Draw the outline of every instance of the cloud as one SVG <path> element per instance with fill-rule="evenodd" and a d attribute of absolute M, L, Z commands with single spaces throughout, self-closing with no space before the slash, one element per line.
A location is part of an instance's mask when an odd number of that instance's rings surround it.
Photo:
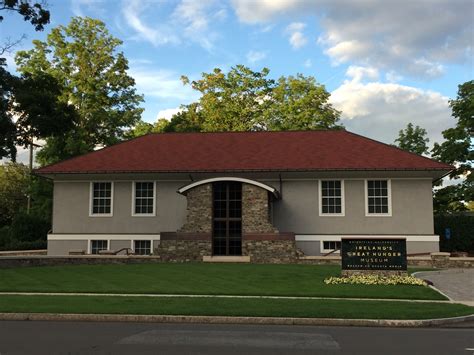
<path fill-rule="evenodd" d="M 152 27 L 147 26 L 141 17 L 142 13 L 146 11 L 149 7 L 146 2 L 133 0 L 124 2 L 124 6 L 122 10 L 123 17 L 125 18 L 126 22 L 136 33 L 136 38 L 148 41 L 149 42 L 156 46 L 167 44 L 176 44 L 180 43 L 180 39 L 174 34 L 170 30 L 167 26 L 159 25 Z"/>
<path fill-rule="evenodd" d="M 135 79 L 136 83 L 137 91 L 144 94 L 146 98 L 148 96 L 160 99 L 175 99 L 185 104 L 198 98 L 198 94 L 191 89 L 190 86 L 184 86 L 181 81 L 179 75 L 173 71 L 156 69 L 151 69 L 148 67 L 138 67 L 129 69 L 129 74 Z"/>
<path fill-rule="evenodd" d="M 308 68 L 312 67 L 312 63 L 313 65 L 311 58 L 310 60 L 309 58 L 305 60 L 303 64 L 306 68 Z"/>
<path fill-rule="evenodd" d="M 444 73 L 444 63 L 467 63 L 472 57 L 474 23 L 472 16 L 474 5 L 471 0 L 427 0 L 398 2 L 394 1 L 361 1 L 295 0 L 233 0 L 232 5 L 241 22 L 253 24 L 265 23 L 279 18 L 291 19 L 314 14 L 320 18 L 319 24 L 323 31 L 318 41 L 335 65 L 350 62 L 360 65 L 369 65 L 385 71 L 396 71 L 403 75 L 421 78 L 436 78 Z"/>
<path fill-rule="evenodd" d="M 172 116 L 178 113 L 183 111 L 183 109 L 179 107 L 175 108 L 171 108 L 162 110 L 161 109 L 158 113 L 156 118 L 157 120 L 163 118 L 169 120 L 173 117 Z"/>
<path fill-rule="evenodd" d="M 374 80 L 378 80 L 379 76 L 379 72 L 376 68 L 368 67 L 355 66 L 351 66 L 347 69 L 346 73 L 346 77 L 347 76 L 350 78 L 352 82 L 360 82 L 366 79 Z"/>
<path fill-rule="evenodd" d="M 251 50 L 247 53 L 246 57 L 248 62 L 253 64 L 266 58 L 266 53 L 261 51 L 255 51 Z"/>
<path fill-rule="evenodd" d="M 404 129 L 409 122 L 426 129 L 431 144 L 442 141 L 441 132 L 447 128 L 454 126 L 455 121 L 451 116 L 451 110 L 448 103 L 449 98 L 444 96 L 437 92 L 423 90 L 408 86 L 393 83 L 371 82 L 365 82 L 365 79 L 375 78 L 375 73 L 371 69 L 357 68 L 349 68 L 347 75 L 351 80 L 346 80 L 343 84 L 331 93 L 330 101 L 342 114 L 341 120 L 348 130 L 388 143 L 393 143 L 398 136 L 399 130 Z"/>
<path fill-rule="evenodd" d="M 227 16 L 226 9 L 219 5 L 216 8 L 214 0 L 193 1 L 191 0 L 181 0 L 164 20 L 156 18 L 157 11 L 162 9 L 160 3 L 147 1 L 133 0 L 123 2 L 122 14 L 129 27 L 134 30 L 137 39 L 148 41 L 155 46 L 167 45 L 170 44 L 174 45 L 191 42 L 196 43 L 205 49 L 209 51 L 213 50 L 215 41 L 219 38 L 218 33 L 210 30 L 209 25 L 210 21 L 223 21 Z M 151 15 L 155 15 L 153 19 L 153 26 L 147 24 Z"/>
<path fill-rule="evenodd" d="M 91 13 L 95 15 L 104 15 L 105 11 L 104 6 L 106 0 L 71 0 L 71 10 L 74 15 L 83 17 L 88 15 L 85 13 Z"/>
<path fill-rule="evenodd" d="M 292 23 L 286 27 L 285 31 L 289 36 L 289 42 L 293 49 L 298 49 L 306 45 L 308 41 L 302 31 L 306 26 L 306 24 L 299 22 L 294 22 Z"/>

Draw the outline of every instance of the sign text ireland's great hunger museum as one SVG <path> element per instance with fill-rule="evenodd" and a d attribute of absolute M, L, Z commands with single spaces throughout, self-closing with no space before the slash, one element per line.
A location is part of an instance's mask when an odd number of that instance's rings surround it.
<path fill-rule="evenodd" d="M 406 239 L 362 239 L 342 238 L 341 252 L 342 256 L 342 270 L 407 270 Z"/>

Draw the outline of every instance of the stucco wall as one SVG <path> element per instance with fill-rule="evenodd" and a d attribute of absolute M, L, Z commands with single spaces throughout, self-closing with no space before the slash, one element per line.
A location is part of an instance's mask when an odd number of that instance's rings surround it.
<path fill-rule="evenodd" d="M 429 235 L 434 233 L 431 184 L 431 180 L 391 179 L 392 201 L 392 217 L 365 217 L 365 190 L 364 180 L 345 180 L 345 217 L 325 217 L 319 216 L 319 193 L 317 180 L 305 180 L 283 181 L 282 199 L 274 203 L 274 212 L 273 219 L 275 227 L 282 231 L 289 231 L 299 234 L 402 234 L 414 235 L 425 234 Z"/>
<path fill-rule="evenodd" d="M 431 180 L 392 179 L 392 217 L 365 217 L 365 203 L 364 180 L 345 180 L 345 217 L 319 217 L 318 180 L 283 180 L 282 199 L 273 203 L 273 224 L 279 231 L 300 234 L 365 234 L 428 235 L 433 234 L 433 223 L 431 185 Z M 181 181 L 173 182 L 157 181 L 157 212 L 155 217 L 131 217 L 132 181 L 116 181 L 114 185 L 114 205 L 112 217 L 89 217 L 89 181 L 82 182 L 56 182 L 54 191 L 53 234 L 72 233 L 77 234 L 114 233 L 123 234 L 146 233 L 159 233 L 165 231 L 176 231 L 183 226 L 186 216 L 186 197 L 176 193 L 177 189 L 185 184 Z M 279 182 L 260 180 L 278 188 Z"/>
<path fill-rule="evenodd" d="M 86 240 L 49 240 L 48 243 L 48 248 L 47 255 L 68 255 L 70 250 L 82 250 L 87 252 L 88 247 L 87 243 L 89 242 Z"/>
<path fill-rule="evenodd" d="M 156 217 L 146 217 L 132 216 L 132 181 L 114 181 L 113 217 L 89 217 L 89 205 L 90 183 L 86 182 L 55 182 L 54 191 L 53 216 L 53 233 L 58 234 L 66 233 L 83 234 L 108 233 L 123 234 L 146 233 L 159 233 L 163 231 L 176 231 L 184 223 L 186 212 L 186 198 L 175 191 L 182 186 L 184 182 L 156 182 L 156 191 Z"/>

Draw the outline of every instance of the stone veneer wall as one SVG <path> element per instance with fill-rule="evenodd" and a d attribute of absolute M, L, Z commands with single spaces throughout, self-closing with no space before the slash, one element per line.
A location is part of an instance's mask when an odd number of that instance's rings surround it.
<path fill-rule="evenodd" d="M 271 240 L 243 240 L 242 245 L 242 254 L 250 256 L 250 261 L 253 263 L 296 263 L 300 254 L 300 253 L 296 246 L 296 242 L 293 240 L 280 240 L 275 239 Z"/>
<path fill-rule="evenodd" d="M 251 262 L 258 263 L 291 263 L 296 262 L 298 257 L 301 253 L 296 246 L 294 235 L 281 235 L 277 229 L 272 226 L 269 216 L 269 200 L 268 191 L 257 186 L 242 183 L 242 255 L 250 257 Z M 155 254 L 160 256 L 161 260 L 173 262 L 202 261 L 202 257 L 212 255 L 212 183 L 198 186 L 188 191 L 187 195 L 187 214 L 185 224 L 175 233 L 161 233 L 162 238 L 159 247 L 155 249 Z"/>
<path fill-rule="evenodd" d="M 212 233 L 212 184 L 205 184 L 196 187 L 188 191 L 186 196 L 187 198 L 187 211 L 186 220 L 183 226 L 177 232 L 192 233 Z"/>
<path fill-rule="evenodd" d="M 268 191 L 257 186 L 243 183 L 242 188 L 242 234 L 253 233 L 278 233 L 277 229 L 273 227 L 269 219 L 269 206 Z"/>
<path fill-rule="evenodd" d="M 191 240 L 166 240 L 160 241 L 159 247 L 155 249 L 154 254 L 160 256 L 161 260 L 165 262 L 182 262 L 201 261 L 203 260 L 203 256 L 212 255 L 212 242 L 209 240 Z"/>

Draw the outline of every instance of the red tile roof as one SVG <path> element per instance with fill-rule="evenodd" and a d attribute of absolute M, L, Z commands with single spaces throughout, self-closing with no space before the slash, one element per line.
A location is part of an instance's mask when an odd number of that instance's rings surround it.
<path fill-rule="evenodd" d="M 414 154 L 399 149 L 356 134 L 341 130 L 339 131 L 308 131 L 262 132 L 196 133 L 182 133 L 150 134 L 114 145 L 109 147 L 38 169 L 37 174 L 72 173 L 154 172 L 204 172 L 245 171 L 287 171 L 322 170 L 452 170 L 451 166 Z"/>

